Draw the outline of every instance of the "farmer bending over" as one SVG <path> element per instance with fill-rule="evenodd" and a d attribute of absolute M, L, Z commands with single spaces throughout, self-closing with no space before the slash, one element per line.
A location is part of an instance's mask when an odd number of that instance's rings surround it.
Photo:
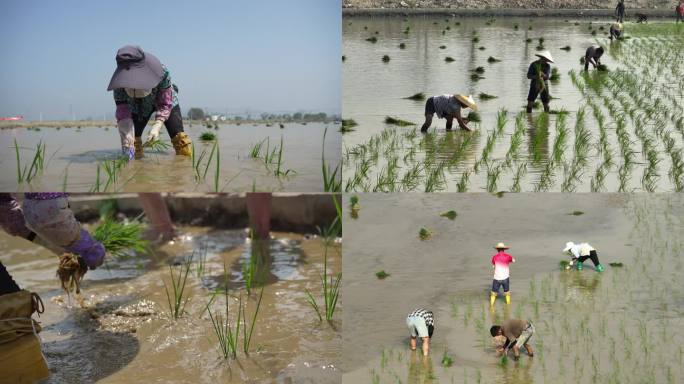
<path fill-rule="evenodd" d="M 567 269 L 572 268 L 573 264 L 576 263 L 578 272 L 583 269 L 583 262 L 587 259 L 591 259 L 597 272 L 604 272 L 604 267 L 600 263 L 598 258 L 597 251 L 589 243 L 582 243 L 576 244 L 572 242 L 567 242 L 563 252 L 571 255 L 572 260 L 566 268 Z"/>
<path fill-rule="evenodd" d="M 622 36 L 623 30 L 623 24 L 619 22 L 616 22 L 611 25 L 610 30 L 610 38 L 611 42 L 614 39 L 618 39 Z"/>
<path fill-rule="evenodd" d="M 502 346 L 497 347 L 497 353 L 504 355 L 507 355 L 509 349 L 512 348 L 514 353 L 514 359 L 518 360 L 520 356 L 520 347 L 523 346 L 530 357 L 534 355 L 532 347 L 528 343 L 535 331 L 534 327 L 529 321 L 516 319 L 509 319 L 504 321 L 503 326 L 493 325 L 490 329 L 490 333 L 492 337 L 496 339 L 501 336 L 506 338 Z"/>
<path fill-rule="evenodd" d="M 510 276 L 509 263 L 517 261 L 513 257 L 504 251 L 510 248 L 503 243 L 498 243 L 495 248 L 498 252 L 492 257 L 491 262 L 494 269 L 494 273 L 492 285 L 492 290 L 490 296 L 490 305 L 494 305 L 499 289 L 499 287 L 503 287 L 506 303 L 510 304 L 509 278 Z"/>
<path fill-rule="evenodd" d="M 585 55 L 585 59 L 584 68 L 587 72 L 590 64 L 596 69 L 601 64 L 600 59 L 604 52 L 604 48 L 598 45 L 592 45 L 587 48 Z"/>
<path fill-rule="evenodd" d="M 679 1 L 679 2 L 675 10 L 676 14 L 676 21 L 677 25 L 680 21 L 684 22 L 684 1 Z"/>
<path fill-rule="evenodd" d="M 107 91 L 113 90 L 116 107 L 116 116 L 118 128 L 121 138 L 122 151 L 129 160 L 134 158 L 139 159 L 143 157 L 143 149 L 142 134 L 152 114 L 156 112 L 154 121 L 145 145 L 158 139 L 163 124 L 166 128 L 177 155 L 191 156 L 191 140 L 184 131 L 182 117 L 178 99 L 176 86 L 172 83 L 169 70 L 153 55 L 136 46 L 124 46 L 117 51 L 116 57 L 117 67 L 111 79 Z"/>
<path fill-rule="evenodd" d="M 410 347 L 412 351 L 415 351 L 417 347 L 417 337 L 422 338 L 422 347 L 423 355 L 426 356 L 429 354 L 429 348 L 430 338 L 432 337 L 434 329 L 434 321 L 433 312 L 431 311 L 420 308 L 415 310 L 408 315 L 406 321 L 410 334 Z"/>
<path fill-rule="evenodd" d="M 527 101 L 528 101 L 526 111 L 527 113 L 531 113 L 534 103 L 538 96 L 540 96 L 544 107 L 544 112 L 549 112 L 550 108 L 549 109 L 550 96 L 548 88 L 548 81 L 551 71 L 550 63 L 554 62 L 549 51 L 545 50 L 535 54 L 539 59 L 531 63 L 528 69 L 527 78 L 531 80 Z"/>
<path fill-rule="evenodd" d="M 446 125 L 446 130 L 451 130 L 454 117 L 456 119 L 460 128 L 467 131 L 472 131 L 467 125 L 469 119 L 461 117 L 461 108 L 469 108 L 476 112 L 477 106 L 471 96 L 444 94 L 430 97 L 426 102 L 425 109 L 425 121 L 421 128 L 421 132 L 426 132 L 431 125 L 433 116 L 436 113 L 439 119 L 445 118 L 447 120 Z"/>

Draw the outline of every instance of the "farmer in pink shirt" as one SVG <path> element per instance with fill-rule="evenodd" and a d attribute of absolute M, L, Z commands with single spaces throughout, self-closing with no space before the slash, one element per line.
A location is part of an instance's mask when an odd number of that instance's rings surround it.
<path fill-rule="evenodd" d="M 493 265 L 494 272 L 491 295 L 490 296 L 490 305 L 494 305 L 500 286 L 502 286 L 505 294 L 506 303 L 510 305 L 509 279 L 510 275 L 509 264 L 516 261 L 513 257 L 504 251 L 510 248 L 505 245 L 506 244 L 500 242 L 495 247 L 497 253 L 493 256 L 491 261 Z"/>

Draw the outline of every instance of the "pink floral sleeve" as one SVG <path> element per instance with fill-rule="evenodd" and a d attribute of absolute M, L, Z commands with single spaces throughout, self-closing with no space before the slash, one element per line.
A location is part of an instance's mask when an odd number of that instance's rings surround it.
<path fill-rule="evenodd" d="M 156 98 L 156 112 L 155 119 L 164 122 L 168 119 L 171 113 L 173 106 L 173 90 L 171 86 L 167 88 L 159 89 Z"/>

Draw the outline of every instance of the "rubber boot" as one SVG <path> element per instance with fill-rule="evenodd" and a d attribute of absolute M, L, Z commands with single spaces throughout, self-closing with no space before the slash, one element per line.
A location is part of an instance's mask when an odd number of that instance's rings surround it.
<path fill-rule="evenodd" d="M 506 304 L 510 305 L 511 301 L 510 294 L 510 292 L 506 292 L 505 294 L 505 298 Z"/>
<path fill-rule="evenodd" d="M 491 291 L 490 298 L 490 306 L 493 306 L 495 302 L 497 294 L 498 293 L 492 292 Z"/>
<path fill-rule="evenodd" d="M 583 269 L 583 262 L 579 261 L 577 263 L 577 270 L 580 271 Z"/>
<path fill-rule="evenodd" d="M 528 101 L 526 109 L 526 113 L 530 114 L 531 113 L 532 113 L 533 106 L 533 102 L 530 102 Z"/>
<path fill-rule="evenodd" d="M 141 137 L 136 137 L 134 142 L 135 154 L 135 159 L 140 159 L 144 157 L 144 153 L 142 139 Z"/>
<path fill-rule="evenodd" d="M 602 272 L 604 271 L 604 267 L 600 264 L 598 264 L 595 269 L 598 272 Z"/>
<path fill-rule="evenodd" d="M 184 132 L 181 132 L 172 138 L 172 143 L 176 152 L 176 155 L 191 156 L 192 154 L 192 149 L 191 145 L 192 143 L 188 135 Z"/>

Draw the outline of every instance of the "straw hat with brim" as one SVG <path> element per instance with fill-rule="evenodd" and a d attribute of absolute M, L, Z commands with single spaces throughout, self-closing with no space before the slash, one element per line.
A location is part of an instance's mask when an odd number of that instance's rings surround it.
<path fill-rule="evenodd" d="M 474 100 L 471 95 L 467 96 L 459 94 L 455 96 L 457 100 L 465 105 L 474 111 L 478 110 Z"/>
<path fill-rule="evenodd" d="M 495 247 L 495 249 L 508 249 L 510 248 L 503 243 L 502 242 L 498 243 Z"/>
<path fill-rule="evenodd" d="M 572 242 L 567 242 L 565 248 L 563 250 L 564 253 L 569 251 L 572 247 L 574 247 L 575 244 Z"/>
<path fill-rule="evenodd" d="M 535 54 L 535 56 L 542 58 L 552 63 L 554 63 L 554 61 L 552 57 L 550 52 L 547 50 L 543 51 L 542 51 Z"/>
<path fill-rule="evenodd" d="M 124 46 L 117 51 L 116 59 L 117 67 L 111 79 L 107 91 L 120 88 L 129 88 L 150 90 L 159 84 L 162 79 L 164 72 L 160 61 L 154 55 L 144 52 L 139 46 Z"/>

